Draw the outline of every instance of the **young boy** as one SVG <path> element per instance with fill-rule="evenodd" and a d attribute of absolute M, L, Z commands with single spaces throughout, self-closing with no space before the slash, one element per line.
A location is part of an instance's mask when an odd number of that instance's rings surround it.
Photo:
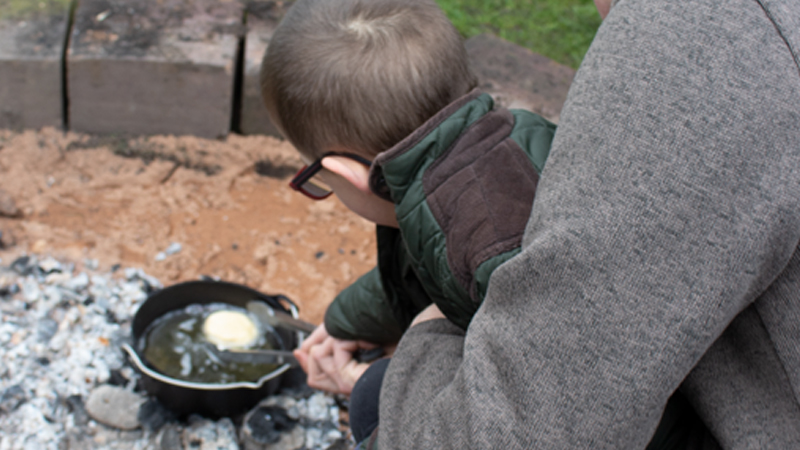
<path fill-rule="evenodd" d="M 297 352 L 312 386 L 348 394 L 356 380 L 335 380 L 324 375 L 331 370 L 314 366 L 314 358 L 352 362 L 351 353 L 366 342 L 385 346 L 396 343 L 418 313 L 433 302 L 447 319 L 465 329 L 483 300 L 492 270 L 518 253 L 522 236 L 530 214 L 536 188 L 556 126 L 532 112 L 494 108 L 491 97 L 476 90 L 477 80 L 470 70 L 461 37 L 433 0 L 298 0 L 273 35 L 261 69 L 262 94 L 273 123 L 310 163 L 292 181 L 292 187 L 317 200 L 335 193 L 349 209 L 377 224 L 378 266 L 339 294 L 328 308 L 324 323 Z M 363 432 L 354 429 L 357 440 L 370 435 L 372 425 Z M 374 404 L 377 409 L 377 389 L 368 388 Z"/>
<path fill-rule="evenodd" d="M 326 331 L 338 338 L 386 344 L 397 342 L 416 314 L 433 301 L 450 320 L 465 328 L 479 305 L 493 268 L 517 253 L 539 178 L 556 126 L 530 112 L 493 109 L 492 98 L 473 89 L 478 83 L 468 67 L 467 55 L 459 34 L 433 1 L 360 0 L 296 1 L 273 36 L 262 66 L 262 92 L 273 122 L 311 164 L 292 186 L 317 199 L 333 191 L 354 212 L 378 224 L 379 268 L 368 273 L 336 298 L 325 316 Z M 316 178 L 321 178 L 328 188 L 318 187 Z"/>

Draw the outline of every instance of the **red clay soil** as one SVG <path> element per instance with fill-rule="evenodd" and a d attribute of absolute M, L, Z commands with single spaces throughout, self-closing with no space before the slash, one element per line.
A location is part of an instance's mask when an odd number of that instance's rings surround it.
<path fill-rule="evenodd" d="M 0 258 L 5 266 L 23 254 L 49 255 L 83 268 L 87 260 L 96 260 L 102 272 L 115 265 L 138 267 L 168 285 L 206 275 L 246 285 L 266 293 L 287 295 L 299 305 L 301 318 L 319 324 L 330 301 L 341 290 L 375 265 L 374 225 L 351 213 L 334 197 L 316 203 L 291 190 L 286 183 L 302 163 L 290 144 L 267 136 L 230 136 L 224 140 L 166 136 L 128 138 L 91 136 L 48 129 L 17 132 L 0 129 Z M 160 260 L 157 256 L 173 243 L 180 243 L 181 250 Z"/>

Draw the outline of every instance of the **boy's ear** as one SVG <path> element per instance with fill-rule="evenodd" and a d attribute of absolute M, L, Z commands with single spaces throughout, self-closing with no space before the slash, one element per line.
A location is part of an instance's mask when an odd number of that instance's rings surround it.
<path fill-rule="evenodd" d="M 362 164 L 349 158 L 336 156 L 330 156 L 323 159 L 322 164 L 324 168 L 342 177 L 361 191 L 367 193 L 372 193 L 369 184 L 369 167 Z"/>

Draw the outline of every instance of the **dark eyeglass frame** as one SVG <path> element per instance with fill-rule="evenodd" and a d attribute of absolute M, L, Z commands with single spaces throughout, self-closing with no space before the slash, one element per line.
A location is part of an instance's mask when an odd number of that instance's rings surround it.
<path fill-rule="evenodd" d="M 291 188 L 302 193 L 308 197 L 317 200 L 321 200 L 330 196 L 334 192 L 330 191 L 323 195 L 317 195 L 303 187 L 304 185 L 312 179 L 319 171 L 323 169 L 322 160 L 327 157 L 332 156 L 339 156 L 348 158 L 370 167 L 372 163 L 370 160 L 355 154 L 349 153 L 333 152 L 329 152 L 324 154 L 312 163 L 301 168 L 292 179 L 289 184 Z"/>

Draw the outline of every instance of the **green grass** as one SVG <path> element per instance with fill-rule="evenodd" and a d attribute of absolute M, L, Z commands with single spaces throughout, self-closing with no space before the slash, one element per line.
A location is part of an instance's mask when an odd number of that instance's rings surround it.
<path fill-rule="evenodd" d="M 483 0 L 437 0 L 438 3 L 465 38 L 488 32 L 566 65 L 577 68 L 589 46 L 601 21 L 592 0 L 501 0 L 490 2 Z"/>
<path fill-rule="evenodd" d="M 23 20 L 44 15 L 57 14 L 63 14 L 72 0 L 0 0 L 0 19 Z"/>

